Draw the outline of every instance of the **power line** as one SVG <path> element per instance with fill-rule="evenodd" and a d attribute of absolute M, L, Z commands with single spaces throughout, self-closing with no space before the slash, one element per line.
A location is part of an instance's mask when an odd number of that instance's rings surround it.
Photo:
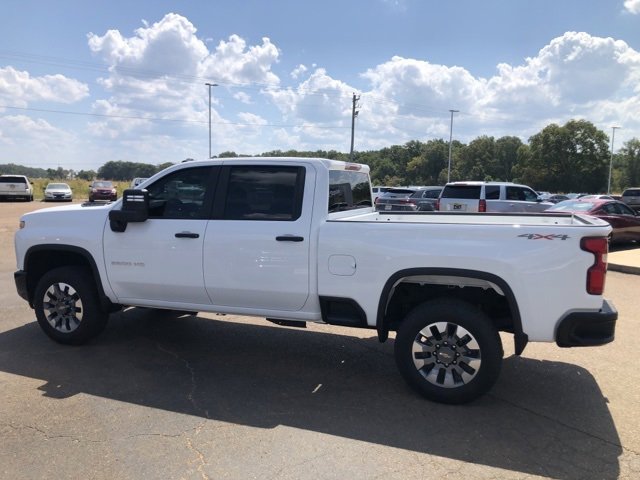
<path fill-rule="evenodd" d="M 182 119 L 178 119 L 131 115 L 124 115 L 104 114 L 85 112 L 79 112 L 48 109 L 42 109 L 26 107 L 21 107 L 5 105 L 0 105 L 0 108 L 47 113 L 106 118 L 133 119 L 140 120 L 181 123 L 200 124 L 207 124 L 208 121 Z M 284 124 L 262 123 L 221 122 L 213 122 L 211 124 L 237 126 L 264 127 L 291 128 L 307 128 L 330 129 L 346 129 L 350 127 L 346 126 L 328 126 L 312 124 Z"/>

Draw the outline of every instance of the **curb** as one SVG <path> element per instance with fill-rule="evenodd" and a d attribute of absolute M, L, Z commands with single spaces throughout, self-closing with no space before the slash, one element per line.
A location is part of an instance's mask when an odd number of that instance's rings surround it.
<path fill-rule="evenodd" d="M 614 271 L 629 274 L 640 275 L 640 267 L 636 267 L 627 265 L 615 264 L 609 263 L 607 267 L 609 271 Z"/>

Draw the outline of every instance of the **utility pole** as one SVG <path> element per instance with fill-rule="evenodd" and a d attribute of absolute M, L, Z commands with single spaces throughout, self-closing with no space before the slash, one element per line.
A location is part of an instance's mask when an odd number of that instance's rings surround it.
<path fill-rule="evenodd" d="M 354 143 L 355 119 L 358 115 L 359 111 L 355 109 L 361 105 L 356 104 L 360 100 L 360 96 L 353 93 L 352 100 L 352 118 L 351 137 L 350 158 L 353 159 Z"/>
<path fill-rule="evenodd" d="M 211 134 L 211 88 L 219 85 L 215 83 L 205 83 L 206 86 L 208 86 L 208 90 L 209 108 L 208 115 L 209 137 L 209 157 L 207 158 L 212 158 Z"/>
<path fill-rule="evenodd" d="M 611 188 L 611 180 L 612 170 L 613 156 L 614 152 L 613 151 L 614 147 L 615 131 L 616 129 L 620 129 L 621 127 L 616 126 L 612 126 L 611 151 L 609 170 L 607 195 L 608 194 L 610 194 Z"/>
<path fill-rule="evenodd" d="M 449 110 L 451 114 L 450 133 L 449 145 L 448 166 L 447 183 L 451 182 L 450 181 L 451 162 L 452 158 L 452 139 L 453 123 L 453 119 L 454 113 L 460 112 L 457 110 L 450 109 L 452 110 Z"/>

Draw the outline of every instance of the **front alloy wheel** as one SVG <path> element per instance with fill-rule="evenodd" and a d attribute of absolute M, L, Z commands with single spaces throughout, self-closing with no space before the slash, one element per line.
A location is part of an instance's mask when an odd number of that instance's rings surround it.
<path fill-rule="evenodd" d="M 82 320 L 83 312 L 82 300 L 74 288 L 70 285 L 60 282 L 52 284 L 46 291 L 42 302 L 46 318 L 51 327 L 60 332 L 64 333 L 68 333 L 72 332 L 78 328 Z"/>
<path fill-rule="evenodd" d="M 34 296 L 34 307 L 39 325 L 49 337 L 60 343 L 69 344 L 82 344 L 99 334 L 106 326 L 108 314 L 101 305 L 94 277 L 87 268 L 73 266 L 56 268 L 45 273 L 40 279 L 35 289 Z"/>

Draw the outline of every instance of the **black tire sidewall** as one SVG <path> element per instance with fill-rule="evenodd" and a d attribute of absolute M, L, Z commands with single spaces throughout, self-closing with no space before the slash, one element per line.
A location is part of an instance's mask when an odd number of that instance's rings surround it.
<path fill-rule="evenodd" d="M 501 368 L 503 353 L 501 340 L 497 330 L 486 315 L 477 308 L 464 301 L 456 299 L 441 299 L 423 303 L 412 310 L 402 322 L 397 332 L 395 343 L 395 357 L 398 368 L 403 377 L 412 388 L 425 397 L 436 402 L 452 404 L 466 403 L 474 400 L 488 391 L 498 378 Z M 481 350 L 482 361 L 477 374 L 470 382 L 459 387 L 451 388 L 439 387 L 428 382 L 418 371 L 413 362 L 412 346 L 417 335 L 425 326 L 438 322 L 454 323 L 468 330 L 475 338 Z"/>
<path fill-rule="evenodd" d="M 49 337 L 60 343 L 78 345 L 86 342 L 100 333 L 106 325 L 108 315 L 101 307 L 94 279 L 87 269 L 80 267 L 60 267 L 46 272 L 37 284 L 34 294 L 34 307 L 39 325 Z M 74 331 L 67 333 L 61 332 L 52 327 L 47 320 L 43 304 L 44 295 L 51 285 L 57 283 L 65 283 L 71 286 L 78 294 L 82 303 L 83 312 L 80 324 Z"/>

